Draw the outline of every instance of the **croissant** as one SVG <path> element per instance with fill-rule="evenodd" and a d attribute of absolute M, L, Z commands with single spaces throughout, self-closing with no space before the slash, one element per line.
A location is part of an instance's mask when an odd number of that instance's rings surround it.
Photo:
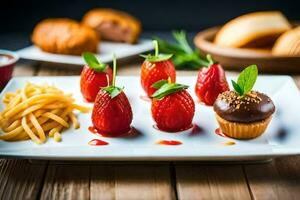
<path fill-rule="evenodd" d="M 137 40 L 141 32 L 141 24 L 139 20 L 132 16 L 124 12 L 111 9 L 103 8 L 99 8 L 88 11 L 83 18 L 82 23 L 89 26 L 93 28 L 103 40 L 106 40 L 118 42 L 135 43 Z"/>
<path fill-rule="evenodd" d="M 81 53 L 87 51 L 96 53 L 98 48 L 99 38 L 97 34 L 94 30 L 89 27 L 82 25 L 74 20 L 63 18 L 57 18 L 53 19 L 48 19 L 44 20 L 37 24 L 33 31 L 32 38 L 32 42 L 43 51 L 47 52 L 60 54 L 81 55 Z"/>
<path fill-rule="evenodd" d="M 291 25 L 286 18 L 281 12 L 277 11 L 266 11 L 264 12 L 258 12 L 246 14 L 236 18 L 230 21 L 223 26 L 217 34 L 214 40 L 215 44 L 226 47 L 238 48 L 241 47 L 252 47 L 265 46 L 271 44 L 284 32 L 291 29 Z"/>
<path fill-rule="evenodd" d="M 282 34 L 276 41 L 272 49 L 272 53 L 275 55 L 290 56 L 300 56 L 300 26 L 298 27 L 293 29 Z"/>

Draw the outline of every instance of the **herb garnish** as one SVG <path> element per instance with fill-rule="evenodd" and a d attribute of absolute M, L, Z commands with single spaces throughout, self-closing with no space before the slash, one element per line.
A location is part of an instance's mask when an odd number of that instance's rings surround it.
<path fill-rule="evenodd" d="M 256 81 L 258 74 L 258 70 L 256 65 L 250 65 L 241 72 L 238 78 L 237 82 L 231 80 L 234 90 L 241 96 L 243 96 L 250 92 L 252 89 Z"/>
<path fill-rule="evenodd" d="M 172 34 L 175 40 L 176 41 L 171 43 L 165 40 L 161 39 L 157 37 L 154 37 L 158 42 L 161 52 L 166 53 L 173 54 L 172 60 L 174 64 L 178 69 L 183 68 L 200 69 L 198 68 L 206 67 L 214 63 L 210 55 L 206 57 L 201 56 L 199 50 L 195 49 L 192 49 L 187 40 L 186 33 L 186 32 L 182 30 L 183 31 L 173 31 Z"/>
<path fill-rule="evenodd" d="M 82 55 L 83 58 L 86 63 L 89 67 L 97 72 L 102 72 L 106 69 L 107 65 L 105 63 L 101 63 L 96 57 L 93 53 L 88 52 L 84 52 Z"/>
<path fill-rule="evenodd" d="M 153 40 L 153 42 L 155 49 L 155 54 L 153 55 L 150 54 L 146 55 L 141 55 L 139 56 L 144 57 L 147 61 L 152 62 L 159 62 L 163 61 L 168 60 L 174 55 L 170 54 L 160 54 L 159 51 L 159 47 L 158 42 L 157 40 Z"/>
<path fill-rule="evenodd" d="M 121 93 L 123 89 L 116 86 L 115 87 L 116 75 L 116 57 L 114 53 L 113 56 L 113 76 L 112 85 L 110 86 L 108 86 L 101 89 L 109 93 L 112 99 L 117 96 Z"/>
<path fill-rule="evenodd" d="M 166 96 L 172 93 L 174 93 L 188 88 L 188 86 L 186 85 L 175 83 L 171 83 L 171 81 L 163 80 L 159 80 L 161 81 L 158 81 L 152 85 L 153 88 L 158 89 L 151 97 L 157 99 L 161 99 Z"/>

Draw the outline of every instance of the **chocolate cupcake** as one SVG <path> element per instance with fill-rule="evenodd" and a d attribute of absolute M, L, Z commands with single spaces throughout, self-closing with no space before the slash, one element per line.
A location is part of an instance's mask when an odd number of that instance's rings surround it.
<path fill-rule="evenodd" d="M 268 125 L 272 118 L 272 115 L 275 111 L 275 107 L 272 100 L 266 95 L 262 93 L 255 91 L 251 90 L 256 80 L 257 74 L 257 66 L 250 66 L 243 71 L 240 75 L 237 82 L 232 81 L 235 91 L 227 91 L 220 94 L 214 104 L 214 110 L 216 113 L 216 118 L 219 124 L 220 128 L 224 134 L 230 137 L 238 139 L 249 139 L 257 137 L 261 135 L 266 129 Z"/>

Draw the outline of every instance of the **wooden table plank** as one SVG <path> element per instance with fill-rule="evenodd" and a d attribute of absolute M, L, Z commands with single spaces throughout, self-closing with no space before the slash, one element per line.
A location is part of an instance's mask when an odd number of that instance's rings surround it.
<path fill-rule="evenodd" d="M 42 164 L 31 164 L 26 160 L 12 160 L 0 159 L 0 199 L 7 199 L 11 200 L 16 199 L 34 199 L 38 198 L 43 182 L 43 178 L 46 170 L 46 163 Z"/>
<path fill-rule="evenodd" d="M 90 167 L 81 165 L 55 165 L 49 164 L 42 191 L 41 195 L 41 199 L 61 199 L 68 200 L 66 199 L 74 200 L 89 199 L 89 183 Z"/>
<path fill-rule="evenodd" d="M 81 67 L 80 66 L 68 65 L 57 64 L 49 63 L 41 63 L 39 67 L 39 69 L 37 73 L 38 76 L 64 76 L 79 75 L 81 71 Z"/>
<path fill-rule="evenodd" d="M 300 156 L 292 156 L 290 157 L 285 157 L 276 159 L 272 162 L 268 164 L 250 165 L 246 165 L 244 166 L 247 177 L 252 194 L 255 199 L 299 199 L 300 193 L 300 175 L 299 171 L 300 167 Z"/>
<path fill-rule="evenodd" d="M 171 180 L 170 167 L 167 165 L 110 165 L 106 166 L 91 166 L 91 199 L 115 199 L 120 200 L 133 199 L 142 200 L 146 199 L 153 200 L 158 199 L 156 200 L 164 199 L 166 200 L 171 199 L 175 199 L 175 193 L 172 187 Z"/>
<path fill-rule="evenodd" d="M 176 168 L 177 187 L 178 195 L 179 199 L 185 200 L 208 199 L 251 199 L 247 184 L 241 165 L 183 165 L 177 164 L 175 170 Z"/>
<path fill-rule="evenodd" d="M 37 63 L 33 62 L 24 62 L 26 61 L 19 63 L 14 67 L 13 76 L 34 76 L 37 69 Z"/>

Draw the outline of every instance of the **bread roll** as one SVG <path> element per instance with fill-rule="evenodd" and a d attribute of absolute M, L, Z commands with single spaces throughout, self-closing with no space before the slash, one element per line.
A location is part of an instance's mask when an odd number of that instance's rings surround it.
<path fill-rule="evenodd" d="M 95 31 L 89 27 L 82 25 L 75 21 L 70 19 L 60 18 L 54 19 L 47 19 L 42 21 L 35 26 L 32 36 L 32 42 L 42 50 L 47 52 L 61 54 L 80 55 L 84 52 L 87 51 L 96 53 L 99 41 L 99 37 Z"/>
<path fill-rule="evenodd" d="M 300 56 L 300 26 L 298 27 L 286 32 L 279 37 L 276 41 L 272 49 L 272 53 L 275 55 L 290 56 Z"/>
<path fill-rule="evenodd" d="M 267 11 L 265 12 L 257 12 L 244 15 L 236 18 L 230 21 L 223 26 L 217 34 L 214 40 L 215 44 L 226 47 L 238 48 L 239 47 L 254 47 L 263 46 L 271 44 L 284 32 L 292 28 L 286 17 L 279 11 Z"/>
<path fill-rule="evenodd" d="M 118 42 L 135 43 L 140 35 L 141 29 L 141 24 L 139 20 L 128 14 L 124 12 L 111 9 L 100 8 L 94 9 L 86 13 L 83 18 L 82 23 L 91 27 L 94 28 L 103 40 L 108 40 Z"/>

